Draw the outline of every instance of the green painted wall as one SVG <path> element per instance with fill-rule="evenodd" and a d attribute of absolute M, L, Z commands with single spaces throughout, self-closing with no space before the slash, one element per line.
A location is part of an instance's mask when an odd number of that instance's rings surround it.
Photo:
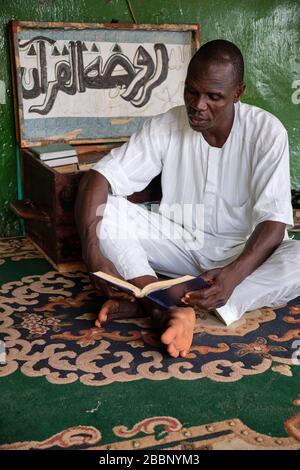
<path fill-rule="evenodd" d="M 293 83 L 300 91 L 300 0 L 130 0 L 138 23 L 199 23 L 201 27 L 201 43 L 216 38 L 224 38 L 235 42 L 245 55 L 247 91 L 243 101 L 265 108 L 280 118 L 289 132 L 291 156 L 291 172 L 292 186 L 296 189 L 300 189 L 300 134 L 299 130 L 300 110 L 300 92 L 292 88 Z M 7 32 L 7 25 L 10 19 L 44 21 L 110 22 L 113 18 L 123 22 L 133 22 L 125 0 L 0 0 L 0 229 L 0 237 L 20 234 L 20 225 L 9 209 L 9 203 L 16 198 L 16 145 L 12 106 L 12 92 Z M 294 92 L 295 104 L 291 101 Z"/>

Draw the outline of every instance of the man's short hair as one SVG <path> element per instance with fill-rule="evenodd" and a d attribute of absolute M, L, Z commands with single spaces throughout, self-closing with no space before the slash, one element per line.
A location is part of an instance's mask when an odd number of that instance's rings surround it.
<path fill-rule="evenodd" d="M 217 39 L 206 43 L 199 48 L 192 58 L 190 64 L 194 63 L 195 60 L 200 60 L 206 63 L 216 62 L 221 63 L 231 63 L 233 68 L 236 82 L 239 84 L 243 82 L 244 76 L 244 62 L 242 54 L 239 48 L 233 43 L 229 41 L 225 40 Z"/>

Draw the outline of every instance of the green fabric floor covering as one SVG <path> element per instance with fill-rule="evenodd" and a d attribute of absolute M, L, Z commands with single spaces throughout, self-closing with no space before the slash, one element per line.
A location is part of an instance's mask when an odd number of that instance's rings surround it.
<path fill-rule="evenodd" d="M 0 239 L 0 274 L 1 278 L 0 309 L 0 449 L 154 449 L 300 449 L 300 351 L 300 298 L 276 309 L 266 308 L 247 313 L 242 320 L 227 328 L 212 315 L 204 313 L 198 316 L 193 345 L 187 358 L 170 359 L 160 344 L 147 318 L 114 321 L 104 329 L 94 328 L 94 319 L 104 299 L 96 296 L 85 273 L 58 273 L 43 259 L 26 239 Z"/>

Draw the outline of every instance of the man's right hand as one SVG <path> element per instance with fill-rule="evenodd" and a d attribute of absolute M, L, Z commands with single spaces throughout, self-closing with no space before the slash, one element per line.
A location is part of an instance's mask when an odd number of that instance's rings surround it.
<path fill-rule="evenodd" d="M 126 300 L 132 302 L 136 300 L 134 296 L 122 291 L 120 291 L 104 280 L 91 275 L 91 281 L 94 288 L 102 295 L 109 299 L 113 299 Z M 123 279 L 117 270 L 112 262 L 108 259 L 102 256 L 98 255 L 98 263 L 92 262 L 89 267 L 90 272 L 94 272 L 101 271 L 105 273 L 118 278 Z"/>

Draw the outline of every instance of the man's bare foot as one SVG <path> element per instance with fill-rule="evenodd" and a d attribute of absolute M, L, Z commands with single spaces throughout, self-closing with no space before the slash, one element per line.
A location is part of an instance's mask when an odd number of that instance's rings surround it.
<path fill-rule="evenodd" d="M 175 358 L 179 356 L 184 357 L 186 356 L 192 344 L 193 334 L 195 326 L 196 318 L 194 309 L 190 307 L 184 308 L 176 307 L 170 310 L 166 329 L 161 337 L 161 342 L 167 346 L 167 350 L 171 356 Z"/>
<path fill-rule="evenodd" d="M 136 302 L 132 302 L 124 300 L 110 299 L 104 303 L 98 315 L 98 317 L 94 325 L 98 327 L 102 327 L 109 321 L 115 320 L 117 319 L 139 317 L 143 316 L 141 306 Z"/>

